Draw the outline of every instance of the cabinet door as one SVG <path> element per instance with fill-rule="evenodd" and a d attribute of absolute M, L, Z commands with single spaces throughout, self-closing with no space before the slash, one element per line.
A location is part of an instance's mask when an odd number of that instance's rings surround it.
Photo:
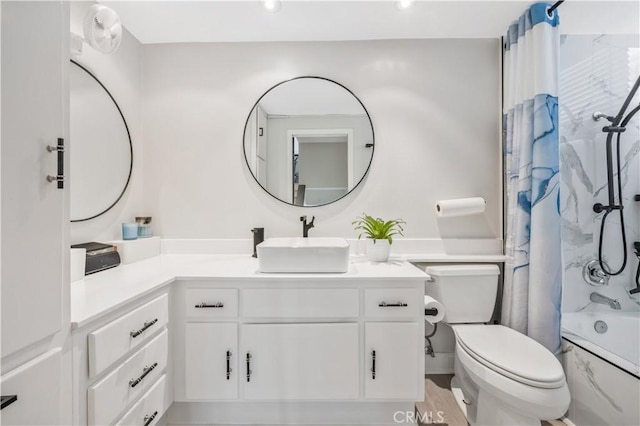
<path fill-rule="evenodd" d="M 229 399 L 234 399 L 238 397 L 238 379 L 239 375 L 238 362 L 239 355 L 238 350 L 238 327 L 236 323 L 187 323 L 185 331 L 185 387 L 186 398 L 194 400 Z"/>
<path fill-rule="evenodd" d="M 245 399 L 263 400 L 286 399 L 356 399 L 359 395 L 359 354 L 358 324 L 337 324 L 284 324 L 242 325 L 241 330 L 242 342 L 241 363 L 243 364 L 241 380 L 243 385 Z"/>
<path fill-rule="evenodd" d="M 419 363 L 420 359 L 421 343 L 419 323 L 365 323 L 365 397 L 370 399 L 403 400 L 418 400 L 424 379 Z"/>
<path fill-rule="evenodd" d="M 63 263 L 68 257 L 67 237 L 63 235 L 63 229 L 68 229 L 63 210 L 66 189 L 58 189 L 56 183 L 48 183 L 45 176 L 57 174 L 57 153 L 47 153 L 46 145 L 57 145 L 57 138 L 64 138 L 66 114 L 63 76 L 68 66 L 68 46 L 63 35 L 69 33 L 68 18 L 62 14 L 69 11 L 60 1 L 24 2 L 1 1 L 1 123 L 1 221 L 2 233 L 1 312 L 2 358 L 61 330 Z"/>
<path fill-rule="evenodd" d="M 2 409 L 0 413 L 0 420 L 3 425 L 61 425 L 61 407 L 60 403 L 61 393 L 60 387 L 61 379 L 61 349 L 56 348 L 8 373 L 0 378 L 0 387 L 3 397 L 13 395 L 17 398 L 14 402 Z"/>

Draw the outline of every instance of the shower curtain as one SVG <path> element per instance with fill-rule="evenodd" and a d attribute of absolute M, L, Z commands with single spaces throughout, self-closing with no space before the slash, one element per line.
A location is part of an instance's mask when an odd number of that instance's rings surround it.
<path fill-rule="evenodd" d="M 558 68 L 559 35 L 557 11 L 547 15 L 548 3 L 533 4 L 509 29 L 505 37 L 503 58 L 504 97 L 503 136 L 506 194 L 506 210 L 507 226 L 505 238 L 506 264 L 505 262 L 502 323 L 531 337 L 556 354 L 560 352 L 561 252 L 559 199 Z"/>

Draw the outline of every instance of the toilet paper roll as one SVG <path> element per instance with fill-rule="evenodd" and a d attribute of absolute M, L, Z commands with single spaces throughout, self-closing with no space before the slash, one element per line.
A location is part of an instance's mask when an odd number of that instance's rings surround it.
<path fill-rule="evenodd" d="M 484 212 L 486 204 L 485 200 L 480 197 L 475 197 L 473 198 L 467 198 L 444 200 L 440 200 L 436 202 L 436 213 L 438 217 L 454 217 L 477 214 Z"/>
<path fill-rule="evenodd" d="M 425 320 L 431 324 L 439 323 L 445 316 L 445 311 L 443 305 L 439 302 L 431 297 L 424 295 L 425 315 Z M 434 308 L 437 312 L 433 312 Z M 429 315 L 426 313 L 429 312 Z"/>

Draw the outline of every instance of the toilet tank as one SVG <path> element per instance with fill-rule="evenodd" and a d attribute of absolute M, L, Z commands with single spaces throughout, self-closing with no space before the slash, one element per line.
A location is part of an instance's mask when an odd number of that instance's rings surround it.
<path fill-rule="evenodd" d="M 491 319 L 497 296 L 499 269 L 497 265 L 449 265 L 445 266 L 431 266 L 426 268 L 425 272 L 432 277 L 433 281 L 425 284 L 425 294 L 430 296 L 442 303 L 445 309 L 445 315 L 443 321 L 451 324 L 460 323 L 482 323 L 487 322 Z"/>

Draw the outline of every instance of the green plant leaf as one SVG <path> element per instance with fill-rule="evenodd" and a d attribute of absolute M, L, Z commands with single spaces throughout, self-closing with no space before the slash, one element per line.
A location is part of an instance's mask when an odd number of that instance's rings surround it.
<path fill-rule="evenodd" d="M 358 237 L 359 240 L 363 235 L 370 239 L 374 239 L 374 245 L 377 239 L 386 239 L 391 245 L 393 241 L 393 236 L 398 235 L 403 236 L 404 229 L 402 225 L 407 223 L 399 218 L 386 221 L 381 218 L 376 218 L 365 213 L 361 214 L 363 215 L 357 217 L 352 223 L 356 231 L 361 231 Z"/>

